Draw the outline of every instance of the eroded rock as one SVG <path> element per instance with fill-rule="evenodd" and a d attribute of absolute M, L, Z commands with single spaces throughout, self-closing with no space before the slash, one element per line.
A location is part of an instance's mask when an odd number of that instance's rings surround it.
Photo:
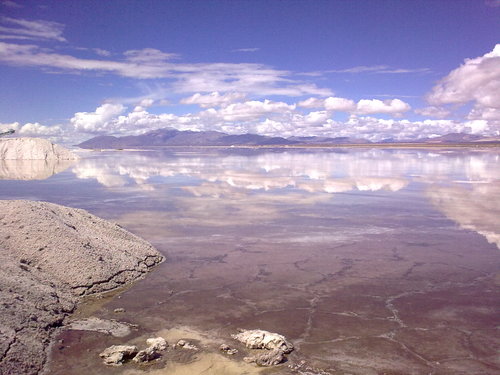
<path fill-rule="evenodd" d="M 279 349 L 272 349 L 274 350 L 263 352 L 265 353 L 254 356 L 244 358 L 244 361 L 250 363 L 255 363 L 260 366 L 274 366 L 284 362 L 286 358 L 283 351 Z"/>
<path fill-rule="evenodd" d="M 102 352 L 98 355 L 103 358 L 103 362 L 107 365 L 120 366 L 126 361 L 133 358 L 138 352 L 137 347 L 132 345 L 114 345 L 107 348 Z"/>
<path fill-rule="evenodd" d="M 241 330 L 239 334 L 232 335 L 233 338 L 243 343 L 247 348 L 254 349 L 266 349 L 271 350 L 276 349 L 280 350 L 284 353 L 288 353 L 292 352 L 294 348 L 292 343 L 286 340 L 286 338 L 282 335 L 262 330 Z"/>
<path fill-rule="evenodd" d="M 140 350 L 133 359 L 134 362 L 138 363 L 147 362 L 151 361 L 160 357 L 160 355 L 159 350 L 152 346 L 149 347 L 143 350 Z"/>
<path fill-rule="evenodd" d="M 168 343 L 167 342 L 164 338 L 160 337 L 155 337 L 157 338 L 150 338 L 146 340 L 147 345 L 150 347 L 154 348 L 156 350 L 160 350 L 158 351 L 164 350 L 168 347 Z"/>

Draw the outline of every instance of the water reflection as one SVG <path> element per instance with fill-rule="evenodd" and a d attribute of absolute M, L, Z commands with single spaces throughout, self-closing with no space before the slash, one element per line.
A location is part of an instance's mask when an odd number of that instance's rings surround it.
<path fill-rule="evenodd" d="M 472 184 L 472 186 L 434 187 L 428 190 L 428 194 L 435 206 L 445 214 L 450 219 L 456 222 L 464 229 L 475 231 L 486 238 L 488 242 L 495 244 L 500 250 L 500 180 L 483 183 Z"/>
<path fill-rule="evenodd" d="M 450 153 L 368 150 L 370 151 L 337 153 L 331 152 L 302 153 L 298 152 L 268 152 L 245 155 L 221 154 L 210 154 L 204 155 L 184 153 L 171 154 L 145 153 L 122 153 L 110 155 L 105 159 L 84 159 L 72 170 L 78 178 L 86 179 L 93 178 L 108 187 L 116 187 L 128 185 L 149 185 L 154 188 L 153 178 L 189 177 L 212 183 L 223 183 L 229 186 L 251 190 L 272 190 L 292 187 L 312 192 L 343 192 L 353 190 L 366 190 L 375 191 L 383 189 L 393 191 L 397 191 L 405 187 L 410 179 L 420 177 L 420 181 L 433 182 L 449 178 L 470 181 L 490 181 L 500 179 L 500 172 L 498 168 L 499 156 L 493 153 Z"/>
<path fill-rule="evenodd" d="M 0 182 L 3 196 L 41 199 L 83 208 L 111 220 L 154 243 L 168 258 L 154 273 L 93 313 L 103 319 L 117 319 L 116 308 L 125 308 L 120 318 L 138 325 L 147 337 L 164 334 L 159 329 L 189 327 L 226 341 L 237 328 L 260 328 L 285 334 L 298 348 L 289 360 L 343 373 L 362 374 L 392 373 L 445 374 L 480 374 L 498 368 L 495 329 L 498 324 L 498 299 L 493 292 L 497 287 L 499 264 L 500 164 L 499 151 L 429 151 L 372 149 L 336 152 L 291 150 L 280 151 L 230 150 L 219 152 L 205 150 L 90 153 L 68 172 L 42 182 Z M 112 375 L 115 369 L 104 368 L 97 356 L 103 348 L 117 343 L 112 338 L 67 332 L 63 338 L 66 348 L 52 352 L 55 363 L 49 373 L 57 375 L 89 373 Z M 167 363 L 178 366 L 170 356 Z"/>
<path fill-rule="evenodd" d="M 0 179 L 7 180 L 43 180 L 48 178 L 67 169 L 76 163 L 72 160 L 0 160 Z"/>
<path fill-rule="evenodd" d="M 242 224 L 256 221 L 263 217 L 270 219 L 285 215 L 283 208 L 286 203 L 303 207 L 328 202 L 334 194 L 352 192 L 398 192 L 412 185 L 415 189 L 423 184 L 432 203 L 449 218 L 465 229 L 476 231 L 500 247 L 500 229 L 496 219 L 500 216 L 500 197 L 498 185 L 500 181 L 499 152 L 465 151 L 422 151 L 373 149 L 362 151 L 340 152 L 246 151 L 245 155 L 234 152 L 184 152 L 170 153 L 152 152 L 110 153 L 104 158 L 83 159 L 72 170 L 78 179 L 94 179 L 107 188 L 115 189 L 126 187 L 130 192 L 134 187 L 148 194 L 155 194 L 170 188 L 169 182 L 189 195 L 177 196 L 175 203 L 180 213 L 174 214 L 176 222 L 186 225 L 198 225 L 225 226 L 236 220 Z M 144 212 L 137 212 L 131 215 L 148 215 Z M 195 206 L 189 196 L 197 198 Z"/>

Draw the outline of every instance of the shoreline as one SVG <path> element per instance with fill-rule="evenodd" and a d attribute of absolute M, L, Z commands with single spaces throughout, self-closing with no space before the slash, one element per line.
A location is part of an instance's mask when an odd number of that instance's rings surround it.
<path fill-rule="evenodd" d="M 383 149 L 483 149 L 500 148 L 500 142 L 487 142 L 483 143 L 416 143 L 399 143 L 395 144 L 377 143 L 345 144 L 325 145 L 321 144 L 315 145 L 225 145 L 171 145 L 115 148 L 84 148 L 76 149 L 76 152 L 83 151 L 144 151 L 176 149 L 219 149 L 223 150 L 242 149 L 272 149 L 289 150 L 298 149 L 302 150 L 333 149 L 347 149 L 351 148 L 358 149 L 368 149 L 372 148 Z"/>
<path fill-rule="evenodd" d="M 0 250 L 0 302 L 0 339 L 0 372 L 4 374 L 37 374 L 42 372 L 47 362 L 48 351 L 57 331 L 85 300 L 85 296 L 97 296 L 105 292 L 119 291 L 124 287 L 146 276 L 149 271 L 165 259 L 151 244 L 118 226 L 82 210 L 45 202 L 14 200 L 0 200 L 0 236 L 2 243 Z"/>

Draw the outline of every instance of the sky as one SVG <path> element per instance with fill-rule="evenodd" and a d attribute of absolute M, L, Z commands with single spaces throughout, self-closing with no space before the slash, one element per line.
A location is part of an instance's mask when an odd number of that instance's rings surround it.
<path fill-rule="evenodd" d="M 201 131 L 214 130 L 233 134 L 252 133 L 280 137 L 307 136 L 367 138 L 375 142 L 390 138 L 398 140 L 432 137 L 455 132 L 500 136 L 500 0 L 167 0 L 0 0 L 0 132 L 12 128 L 20 136 L 40 136 L 64 143 L 74 143 L 100 135 L 134 135 L 160 128 Z"/>

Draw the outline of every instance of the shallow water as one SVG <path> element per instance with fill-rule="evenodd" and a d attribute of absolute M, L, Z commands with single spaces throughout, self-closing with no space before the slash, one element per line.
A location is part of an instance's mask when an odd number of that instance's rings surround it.
<path fill-rule="evenodd" d="M 0 180 L 0 199 L 38 199 L 86 209 L 95 214 L 116 222 L 153 243 L 168 259 L 149 276 L 115 297 L 99 301 L 80 314 L 124 321 L 139 325 L 126 341 L 133 342 L 182 328 L 184 337 L 198 342 L 202 350 L 191 357 L 168 352 L 165 361 L 146 367 L 104 367 L 97 356 L 107 346 L 125 341 L 92 332 L 68 331 L 61 333 L 62 344 L 53 346 L 50 374 L 184 374 L 294 373 L 287 365 L 306 361 L 296 372 L 342 374 L 493 374 L 500 370 L 498 325 L 500 270 L 500 150 L 394 150 L 372 149 L 331 151 L 281 150 L 193 150 L 84 152 L 79 163 L 45 180 L 29 181 Z M 241 362 L 243 353 L 227 358 L 216 352 L 221 342 L 236 345 L 230 336 L 237 328 L 264 329 L 283 334 L 298 348 L 289 357 L 288 363 L 273 370 L 263 370 Z M 124 313 L 113 313 L 119 307 L 126 308 Z"/>

